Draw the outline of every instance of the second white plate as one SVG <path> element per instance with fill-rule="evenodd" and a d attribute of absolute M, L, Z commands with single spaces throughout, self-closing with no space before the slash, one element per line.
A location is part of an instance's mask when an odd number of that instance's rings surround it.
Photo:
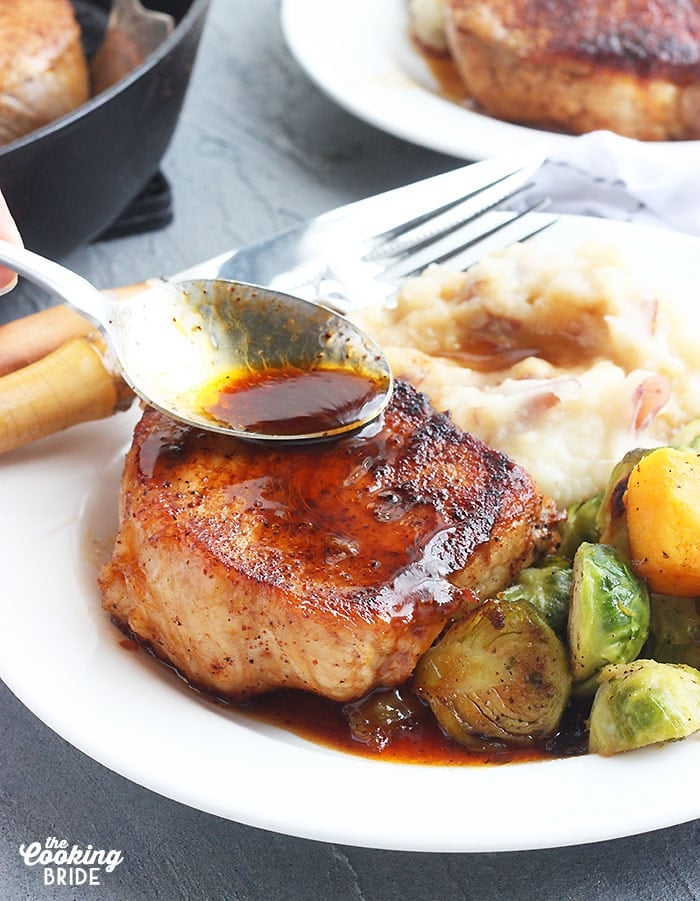
<path fill-rule="evenodd" d="M 281 16 L 286 40 L 294 56 L 313 81 L 342 107 L 368 123 L 404 140 L 466 160 L 480 160 L 512 150 L 544 149 L 553 152 L 568 145 L 575 137 L 511 124 L 470 110 L 444 97 L 428 66 L 412 44 L 409 35 L 405 0 L 283 0 Z M 700 140 L 644 144 L 669 163 L 674 160 L 695 161 L 700 157 Z"/>

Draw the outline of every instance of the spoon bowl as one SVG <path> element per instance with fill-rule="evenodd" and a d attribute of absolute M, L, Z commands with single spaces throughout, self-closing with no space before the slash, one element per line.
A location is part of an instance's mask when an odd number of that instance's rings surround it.
<path fill-rule="evenodd" d="M 220 279 L 164 282 L 134 296 L 116 301 L 106 296 L 83 277 L 24 248 L 0 240 L 0 262 L 89 317 L 101 328 L 124 380 L 144 402 L 189 425 L 259 441 L 310 441 L 331 438 L 359 430 L 379 416 L 391 397 L 393 382 L 389 364 L 376 342 L 343 317 L 322 306 L 264 287 Z M 315 383 L 313 391 L 306 375 L 347 375 L 363 385 L 363 391 L 334 398 L 338 380 Z M 221 413 L 220 397 L 242 397 L 244 388 L 255 409 L 246 418 Z M 250 385 L 253 375 L 265 388 L 251 394 Z M 277 397 L 274 416 L 265 414 Z M 272 374 L 280 378 L 262 380 Z"/>

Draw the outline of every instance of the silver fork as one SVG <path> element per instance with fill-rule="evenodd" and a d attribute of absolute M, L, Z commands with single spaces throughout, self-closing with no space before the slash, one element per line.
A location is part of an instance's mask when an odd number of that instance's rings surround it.
<path fill-rule="evenodd" d="M 556 217 L 540 214 L 548 201 L 543 199 L 518 212 L 497 209 L 525 189 L 544 159 L 540 156 L 504 156 L 469 165 L 338 208 L 262 242 L 227 253 L 186 270 L 173 278 L 221 277 L 268 286 L 347 313 L 360 308 L 389 301 L 405 278 L 416 274 L 432 263 L 446 263 L 465 270 L 489 251 L 533 236 L 556 222 Z"/>
<path fill-rule="evenodd" d="M 223 254 L 172 277 L 177 280 L 222 277 L 286 291 L 347 313 L 366 305 L 389 302 L 404 278 L 438 260 L 465 269 L 491 249 L 530 237 L 557 220 L 539 213 L 540 203 L 521 213 L 496 209 L 524 187 L 543 160 L 503 158 L 477 163 L 342 207 L 263 242 Z M 130 405 L 131 396 L 105 355 L 95 369 L 95 346 L 90 336 L 77 341 L 68 340 L 89 333 L 94 326 L 74 313 L 57 346 L 47 347 L 32 366 L 31 390 L 28 394 L 23 369 L 0 377 L 0 404 L 11 427 L 0 439 L 0 453 L 68 426 L 109 415 Z M 123 294 L 143 289 L 143 285 L 122 289 Z M 88 361 L 93 376 L 87 380 L 84 375 Z M 40 319 L 50 308 L 26 319 Z M 38 323 L 28 327 L 30 335 Z"/>
<path fill-rule="evenodd" d="M 491 250 L 532 236 L 557 220 L 539 212 L 544 203 L 533 203 L 522 212 L 505 211 L 498 207 L 524 189 L 543 161 L 539 155 L 501 157 L 469 165 L 340 207 L 265 240 L 226 252 L 169 277 L 155 277 L 143 283 L 112 290 L 111 295 L 129 296 L 156 282 L 202 278 L 226 278 L 287 292 L 345 313 L 391 300 L 403 279 L 433 262 L 445 262 L 466 269 Z M 0 378 L 51 353 L 71 339 L 84 336 L 94 328 L 89 321 L 61 307 L 51 307 L 0 328 Z"/>

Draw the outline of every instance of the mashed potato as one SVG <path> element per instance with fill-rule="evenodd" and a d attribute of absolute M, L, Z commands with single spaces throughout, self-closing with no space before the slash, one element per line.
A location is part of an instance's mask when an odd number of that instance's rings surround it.
<path fill-rule="evenodd" d="M 614 249 L 589 242 L 573 251 L 553 251 L 529 241 L 484 259 L 465 274 L 434 266 L 404 285 L 393 308 L 365 311 L 354 318 L 384 346 L 396 376 L 406 379 L 428 395 L 437 409 L 448 410 L 459 425 L 510 456 L 530 471 L 540 489 L 563 506 L 596 493 L 605 483 L 613 466 L 629 447 L 665 443 L 683 423 L 700 416 L 700 348 L 683 324 L 682 309 L 642 282 Z"/>
<path fill-rule="evenodd" d="M 408 9 L 411 31 L 421 44 L 434 51 L 444 53 L 448 50 L 444 24 L 445 11 L 448 0 L 408 0 Z"/>

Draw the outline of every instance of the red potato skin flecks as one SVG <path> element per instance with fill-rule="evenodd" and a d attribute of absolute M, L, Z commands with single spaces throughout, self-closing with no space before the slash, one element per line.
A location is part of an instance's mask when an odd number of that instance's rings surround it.
<path fill-rule="evenodd" d="M 237 702 L 279 687 L 299 688 L 339 701 L 359 698 L 375 687 L 402 683 L 449 621 L 478 594 L 490 594 L 509 582 L 550 539 L 556 512 L 520 467 L 457 428 L 446 415 L 435 413 L 424 396 L 400 381 L 382 422 L 357 435 L 332 442 L 283 447 L 252 443 L 181 426 L 149 408 L 138 425 L 126 461 L 121 490 L 120 525 L 113 556 L 99 576 L 104 606 L 116 622 L 203 691 Z"/>

